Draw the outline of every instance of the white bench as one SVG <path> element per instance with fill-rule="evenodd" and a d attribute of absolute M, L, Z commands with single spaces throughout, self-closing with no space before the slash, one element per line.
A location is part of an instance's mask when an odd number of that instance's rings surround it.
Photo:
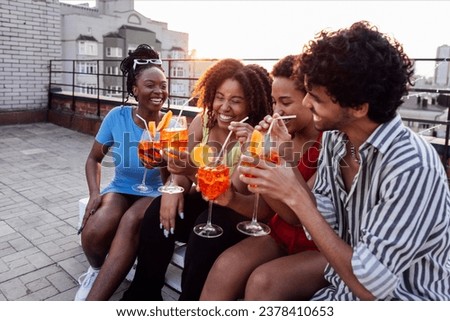
<path fill-rule="evenodd" d="M 181 276 L 182 270 L 184 266 L 184 257 L 186 248 L 185 243 L 176 242 L 175 250 L 170 264 L 166 273 L 165 282 L 166 285 L 179 293 L 181 292 Z M 79 217 L 78 219 L 77 232 L 81 226 L 83 219 L 85 211 L 89 198 L 83 198 L 78 201 L 79 209 Z M 130 282 L 134 279 L 135 269 L 137 262 L 135 261 L 134 265 L 125 278 Z M 79 239 L 80 246 L 81 244 L 81 236 Z"/>

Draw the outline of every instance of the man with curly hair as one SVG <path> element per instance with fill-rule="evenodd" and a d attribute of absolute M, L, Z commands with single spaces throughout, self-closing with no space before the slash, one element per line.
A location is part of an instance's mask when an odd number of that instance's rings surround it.
<path fill-rule="evenodd" d="M 259 168 L 240 168 L 241 174 L 251 174 L 254 178 L 240 176 L 253 192 L 270 193 L 273 198 L 283 200 L 296 214 L 321 252 L 329 262 L 324 272 L 329 285 L 315 293 L 313 299 L 324 300 L 450 300 L 450 194 L 446 174 L 438 155 L 433 147 L 405 126 L 397 112 L 413 75 L 413 65 L 400 44 L 365 21 L 354 23 L 350 28 L 334 31 L 323 31 L 305 47 L 299 64 L 307 91 L 303 104 L 311 109 L 316 128 L 325 132 L 316 180 L 312 192 L 296 178 L 288 166 L 275 167 L 263 165 Z M 273 186 L 285 186 L 275 190 Z"/>

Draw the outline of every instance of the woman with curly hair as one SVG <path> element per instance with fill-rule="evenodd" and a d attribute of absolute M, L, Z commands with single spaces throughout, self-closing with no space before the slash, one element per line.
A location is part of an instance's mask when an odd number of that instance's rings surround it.
<path fill-rule="evenodd" d="M 210 268 L 219 254 L 225 249 L 243 239 L 244 235 L 236 230 L 236 224 L 251 217 L 248 207 L 241 209 L 214 205 L 213 222 L 224 229 L 223 235 L 213 239 L 200 237 L 193 232 L 193 226 L 206 222 L 207 212 L 207 203 L 198 192 L 191 188 L 198 168 L 189 163 L 188 154 L 179 156 L 178 164 L 168 165 L 176 183 L 184 188 L 185 194 L 164 194 L 153 202 L 146 212 L 141 229 L 137 268 L 133 281 L 124 295 L 123 300 L 162 300 L 161 292 L 167 268 L 173 254 L 175 241 L 187 242 L 187 247 L 182 278 L 182 292 L 179 300 L 198 300 L 205 279 Z M 204 107 L 203 112 L 196 117 L 189 126 L 189 151 L 200 142 L 219 148 L 223 145 L 229 133 L 230 123 L 239 121 L 248 116 L 248 131 L 266 115 L 271 113 L 271 80 L 269 74 L 263 67 L 254 64 L 246 65 L 235 59 L 223 59 L 211 66 L 198 81 L 193 94 L 198 97 L 198 106 Z M 230 168 L 231 180 L 238 183 L 237 172 L 233 170 L 239 161 L 241 152 L 236 136 L 232 135 L 229 142 L 225 147 L 224 156 L 227 164 Z M 269 215 L 269 211 L 262 211 L 262 215 Z M 232 188 L 241 188 L 232 183 Z"/>
<path fill-rule="evenodd" d="M 296 215 L 328 262 L 324 275 L 328 284 L 313 295 L 313 300 L 450 300 L 450 193 L 446 174 L 439 156 L 434 148 L 404 125 L 397 111 L 408 89 L 413 73 L 413 65 L 397 40 L 378 31 L 376 27 L 362 20 L 349 27 L 335 31 L 323 31 L 302 51 L 300 70 L 304 76 L 307 93 L 302 103 L 312 111 L 315 128 L 324 131 L 323 145 L 312 194 L 305 182 L 293 178 L 292 169 L 283 166 L 269 167 L 264 164 L 257 168 L 239 167 L 241 179 L 253 192 L 268 193 L 275 199 L 284 202 Z M 282 183 L 286 188 L 282 191 L 272 188 Z"/>
<path fill-rule="evenodd" d="M 268 223 L 271 229 L 271 235 L 247 238 L 229 248 L 220 255 L 210 271 L 201 295 L 200 300 L 235 300 L 241 298 L 245 300 L 307 300 L 319 289 L 326 285 L 323 273 L 326 261 L 313 242 L 306 237 L 303 227 L 296 216 L 280 202 L 275 202 L 270 199 L 270 194 L 262 194 L 268 205 L 277 212 Z M 315 129 L 311 111 L 302 104 L 306 93 L 303 81 L 296 81 L 292 78 L 298 56 L 290 55 L 278 61 L 274 66 L 271 73 L 273 78 L 272 93 L 274 116 L 267 116 L 259 125 L 259 129 L 267 130 L 270 123 L 275 122 L 271 132 L 272 138 L 283 141 L 286 148 L 280 155 L 293 166 L 297 167 L 299 172 L 306 181 L 314 181 L 321 144 L 321 133 Z M 281 123 L 276 120 L 276 116 L 296 115 L 295 119 L 288 119 Z M 236 202 L 235 197 L 229 197 L 226 202 Z"/>
<path fill-rule="evenodd" d="M 159 169 L 149 169 L 146 178 L 146 184 L 152 187 L 153 192 L 146 194 L 133 190 L 132 185 L 141 183 L 144 172 L 137 155 L 136 147 L 146 126 L 140 118 L 157 123 L 162 119 L 161 107 L 168 97 L 168 84 L 158 53 L 148 45 L 143 44 L 122 61 L 120 68 L 127 79 L 127 93 L 136 99 L 137 107 L 126 105 L 113 108 L 105 117 L 98 132 L 86 162 L 86 175 L 89 191 L 89 199 L 83 221 L 81 237 L 83 249 L 90 266 L 87 272 L 80 277 L 80 287 L 74 300 L 108 300 L 123 280 L 135 260 L 139 238 L 138 234 L 145 209 L 150 205 L 154 198 L 160 195 L 156 190 L 163 184 Z M 101 162 L 109 150 L 114 157 L 115 173 L 113 180 L 100 192 Z"/>

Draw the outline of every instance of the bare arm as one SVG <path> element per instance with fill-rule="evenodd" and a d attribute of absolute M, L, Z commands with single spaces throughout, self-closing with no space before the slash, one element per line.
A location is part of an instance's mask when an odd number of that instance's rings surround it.
<path fill-rule="evenodd" d="M 300 177 L 295 177 L 295 172 L 299 172 L 285 166 L 275 167 L 262 164 L 260 168 L 240 167 L 241 174 L 249 174 L 255 176 L 255 178 L 251 178 L 241 175 L 240 179 L 247 184 L 257 185 L 257 187 L 249 187 L 250 191 L 270 194 L 273 199 L 284 202 L 295 214 L 311 235 L 315 243 L 321 252 L 351 290 L 357 296 L 363 300 L 373 300 L 374 296 L 360 283 L 354 274 L 351 264 L 353 249 L 338 236 L 325 220 L 316 207 L 315 200 L 306 182 Z M 272 187 L 275 186 L 284 186 L 284 189 L 277 189 Z"/>
<path fill-rule="evenodd" d="M 89 200 L 85 210 L 85 213 L 81 227 L 85 226 L 85 224 L 90 215 L 93 215 L 98 208 L 101 204 L 100 186 L 101 182 L 101 163 L 108 150 L 107 146 L 103 145 L 96 141 L 94 141 L 93 145 L 85 163 L 85 173 L 88 186 L 89 194 Z M 81 228 L 79 232 L 81 232 Z"/>

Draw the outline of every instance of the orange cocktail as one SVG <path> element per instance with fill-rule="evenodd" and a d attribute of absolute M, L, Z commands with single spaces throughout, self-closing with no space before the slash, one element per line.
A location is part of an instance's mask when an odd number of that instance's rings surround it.
<path fill-rule="evenodd" d="M 266 161 L 278 165 L 279 163 L 279 154 L 271 148 L 270 134 L 263 135 L 262 133 L 255 129 L 252 133 L 249 145 L 246 150 L 246 155 L 254 157 L 252 162 L 242 162 L 241 166 L 257 167 L 260 161 Z M 259 236 L 268 235 L 270 232 L 270 227 L 263 223 L 257 222 L 257 217 L 259 198 L 260 197 L 259 193 L 255 193 L 255 198 L 253 212 L 251 221 L 247 221 L 239 222 L 236 227 L 241 232 L 247 235 L 254 236 Z M 254 177 L 254 176 L 246 174 L 244 175 L 248 177 Z M 257 185 L 248 185 L 251 187 L 257 187 Z"/>
<path fill-rule="evenodd" d="M 138 147 L 138 155 L 140 160 L 145 167 L 149 169 L 155 168 L 163 165 L 164 161 L 160 153 L 161 145 L 160 141 L 148 141 L 144 140 L 139 142 Z"/>
<path fill-rule="evenodd" d="M 270 145 L 266 146 L 265 144 L 271 144 L 269 140 L 265 140 L 263 135 L 256 130 L 253 132 L 251 138 L 246 150 L 245 155 L 253 158 L 253 161 L 245 161 L 241 162 L 241 166 L 257 167 L 260 161 L 268 161 L 276 165 L 279 165 L 280 159 L 278 152 L 274 150 Z M 245 176 L 250 177 L 254 177 L 246 173 Z"/>
<path fill-rule="evenodd" d="M 164 129 L 161 133 L 161 145 L 162 149 L 167 150 L 170 156 L 174 156 L 169 152 L 172 150 L 180 152 L 186 152 L 188 143 L 188 130 L 185 128 L 169 128 Z"/>
<path fill-rule="evenodd" d="M 205 197 L 209 200 L 214 200 L 220 195 L 224 193 L 228 188 L 230 184 L 229 175 L 229 169 L 225 164 L 221 164 L 215 167 L 213 166 L 206 166 L 198 168 L 197 178 L 197 182 L 200 190 L 204 197 Z"/>

